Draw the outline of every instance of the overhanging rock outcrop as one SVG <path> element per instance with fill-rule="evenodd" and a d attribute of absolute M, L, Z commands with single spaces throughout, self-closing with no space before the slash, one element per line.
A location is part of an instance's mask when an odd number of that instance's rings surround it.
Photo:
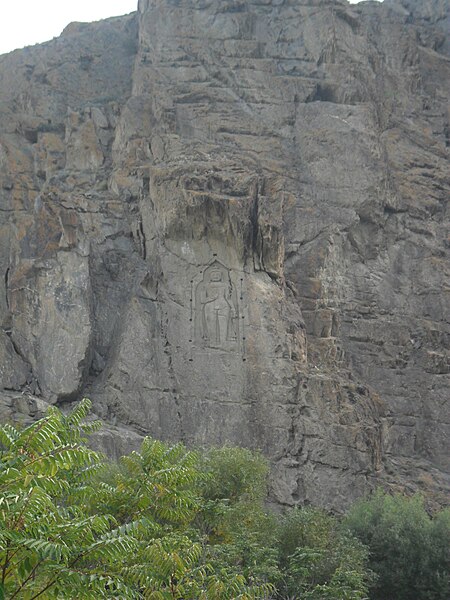
<path fill-rule="evenodd" d="M 112 454 L 128 451 L 145 434 L 195 445 L 232 443 L 261 449 L 273 462 L 272 499 L 285 504 L 307 501 L 338 509 L 377 485 L 425 491 L 441 502 L 449 484 L 448 348 L 448 202 L 450 183 L 448 166 L 450 61 L 448 0 L 389 0 L 353 5 L 337 0 L 140 0 L 137 13 L 92 24 L 70 24 L 59 39 L 0 57 L 0 412 L 2 419 L 36 419 L 48 403 L 68 404 L 87 394 L 108 427 L 97 441 Z"/>

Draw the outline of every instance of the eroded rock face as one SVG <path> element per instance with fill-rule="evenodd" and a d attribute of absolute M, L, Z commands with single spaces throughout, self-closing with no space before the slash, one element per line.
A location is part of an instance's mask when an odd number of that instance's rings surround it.
<path fill-rule="evenodd" d="M 448 305 L 444 294 L 448 281 L 446 201 L 448 197 L 449 91 L 448 1 L 389 0 L 352 5 L 326 0 L 141 0 L 136 14 L 92 24 L 73 24 L 55 41 L 0 57 L 0 306 L 0 377 L 3 418 L 36 419 L 45 403 L 69 403 L 86 394 L 109 427 L 94 441 L 114 455 L 134 447 L 143 434 L 199 445 L 231 443 L 262 449 L 273 463 L 272 499 L 284 505 L 307 501 L 338 509 L 378 484 L 426 491 L 438 498 L 448 487 Z"/>

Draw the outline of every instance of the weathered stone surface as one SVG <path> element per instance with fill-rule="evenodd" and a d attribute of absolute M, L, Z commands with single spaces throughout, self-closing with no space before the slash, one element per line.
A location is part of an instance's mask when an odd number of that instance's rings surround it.
<path fill-rule="evenodd" d="M 58 40 L 0 57 L 0 369 L 2 418 L 37 418 L 36 402 L 67 403 L 87 394 L 109 427 L 93 441 L 114 456 L 134 447 L 144 433 L 197 445 L 233 443 L 262 449 L 273 463 L 272 498 L 282 504 L 310 501 L 339 509 L 376 485 L 429 492 L 440 502 L 449 485 L 448 372 L 449 368 L 447 204 L 450 182 L 448 173 L 450 52 L 448 0 L 389 0 L 351 5 L 342 0 L 141 0 L 136 14 L 92 24 L 70 24 Z"/>

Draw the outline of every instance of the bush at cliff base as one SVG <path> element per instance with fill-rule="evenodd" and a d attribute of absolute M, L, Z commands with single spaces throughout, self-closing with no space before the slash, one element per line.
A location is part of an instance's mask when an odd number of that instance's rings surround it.
<path fill-rule="evenodd" d="M 409 498 L 400 495 L 390 496 L 380 490 L 372 498 L 358 502 L 353 507 L 345 520 L 345 525 L 364 544 L 369 548 L 369 565 L 378 576 L 371 590 L 371 599 L 376 600 L 448 600 L 450 596 L 450 509 L 443 510 L 432 517 L 425 511 L 423 498 L 416 496 Z"/>
<path fill-rule="evenodd" d="M 89 418 L 90 401 L 84 400 L 67 416 L 53 406 L 46 417 L 23 429 L 7 424 L 0 427 L 0 599 L 138 598 L 200 600 L 253 599 L 361 600 L 368 598 L 428 600 L 446 598 L 448 568 L 445 541 L 449 531 L 448 513 L 443 512 L 431 520 L 419 499 L 390 498 L 381 494 L 357 504 L 343 522 L 316 508 L 294 508 L 280 515 L 265 510 L 269 466 L 261 454 L 244 449 L 225 447 L 201 453 L 188 450 L 181 444 L 171 445 L 145 437 L 139 452 L 134 452 L 113 463 L 87 447 L 85 437 L 102 426 Z"/>

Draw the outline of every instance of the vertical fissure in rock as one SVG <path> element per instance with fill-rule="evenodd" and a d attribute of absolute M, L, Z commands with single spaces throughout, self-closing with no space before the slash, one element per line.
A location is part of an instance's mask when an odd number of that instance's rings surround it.
<path fill-rule="evenodd" d="M 5 300 L 7 309 L 9 310 L 10 306 L 9 305 L 9 296 L 8 292 L 9 286 L 9 281 L 10 267 L 8 267 L 5 272 L 4 280 L 5 284 Z"/>

